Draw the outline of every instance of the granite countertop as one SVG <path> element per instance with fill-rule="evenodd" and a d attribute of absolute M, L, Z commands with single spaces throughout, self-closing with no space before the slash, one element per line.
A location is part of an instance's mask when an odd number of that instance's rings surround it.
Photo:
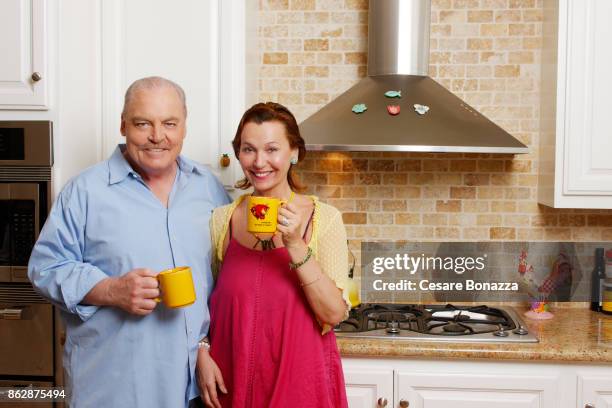
<path fill-rule="evenodd" d="M 500 344 L 421 342 L 409 340 L 392 339 L 378 340 L 338 337 L 337 342 L 342 357 L 405 357 L 467 359 L 524 360 L 612 363 L 612 316 L 596 313 L 586 309 L 560 309 L 552 309 L 555 316 L 552 320 L 539 321 L 523 318 L 530 331 L 538 337 L 540 343 L 504 343 Z M 524 313 L 517 309 L 520 314 Z"/>

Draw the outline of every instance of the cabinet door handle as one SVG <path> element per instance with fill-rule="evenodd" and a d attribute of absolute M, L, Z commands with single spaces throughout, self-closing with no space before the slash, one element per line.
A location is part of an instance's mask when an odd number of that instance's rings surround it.
<path fill-rule="evenodd" d="M 407 400 L 401 399 L 399 403 L 399 405 L 401 408 L 405 408 L 409 407 L 409 402 Z"/>
<path fill-rule="evenodd" d="M 224 168 L 229 167 L 231 161 L 229 157 L 229 154 L 223 153 L 220 159 L 220 166 Z"/>
<path fill-rule="evenodd" d="M 33 74 L 32 72 L 31 79 L 35 82 L 37 82 L 41 80 L 42 79 L 42 75 L 38 72 L 34 72 Z"/>
<path fill-rule="evenodd" d="M 385 398 L 384 398 L 380 397 L 382 398 L 378 398 L 377 403 L 377 408 L 383 408 L 387 406 L 388 402 L 389 401 Z"/>

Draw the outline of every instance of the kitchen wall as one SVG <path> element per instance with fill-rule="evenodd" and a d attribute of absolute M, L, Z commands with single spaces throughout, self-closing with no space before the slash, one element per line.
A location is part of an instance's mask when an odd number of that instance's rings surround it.
<path fill-rule="evenodd" d="M 431 76 L 530 147 L 529 155 L 387 153 L 309 153 L 307 159 L 299 165 L 300 172 L 310 191 L 341 210 L 354 248 L 362 239 L 415 240 L 502 240 L 589 241 L 612 240 L 612 210 L 558 210 L 539 205 L 536 198 L 540 91 L 539 87 L 540 59 L 542 44 L 542 0 L 432 0 L 430 71 Z M 367 19 L 368 0 L 260 0 L 258 13 L 261 56 L 257 100 L 273 100 L 287 105 L 301 121 L 366 75 Z"/>

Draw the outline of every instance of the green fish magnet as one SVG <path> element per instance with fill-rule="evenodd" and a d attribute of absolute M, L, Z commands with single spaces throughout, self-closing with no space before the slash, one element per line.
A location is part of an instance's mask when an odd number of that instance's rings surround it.
<path fill-rule="evenodd" d="M 399 91 L 387 91 L 384 95 L 389 98 L 401 98 L 401 90 Z"/>
<path fill-rule="evenodd" d="M 357 113 L 355 114 L 360 114 L 366 111 L 367 110 L 367 106 L 366 105 L 362 103 L 363 104 L 355 104 L 352 108 L 352 112 Z"/>

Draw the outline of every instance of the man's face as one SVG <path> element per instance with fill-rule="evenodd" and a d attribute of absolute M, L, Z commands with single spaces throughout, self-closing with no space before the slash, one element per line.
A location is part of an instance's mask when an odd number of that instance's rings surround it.
<path fill-rule="evenodd" d="M 126 142 L 128 159 L 136 171 L 145 176 L 160 176 L 173 173 L 176 160 L 181 151 L 183 142 L 186 132 L 186 115 L 180 98 L 175 89 L 168 86 L 162 86 L 149 89 L 141 89 L 135 92 L 122 118 L 121 125 L 121 134 L 126 137 Z"/>

